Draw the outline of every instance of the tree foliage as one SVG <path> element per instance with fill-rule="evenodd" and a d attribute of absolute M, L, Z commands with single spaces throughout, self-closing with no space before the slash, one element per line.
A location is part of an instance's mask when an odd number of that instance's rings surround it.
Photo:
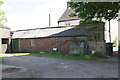
<path fill-rule="evenodd" d="M 7 20 L 5 16 L 5 12 L 0 9 L 0 26 L 3 26 L 3 22 L 7 22 Z M 0 5 L 1 7 L 4 3 L 2 0 L 0 0 Z"/>
<path fill-rule="evenodd" d="M 118 17 L 118 13 L 120 8 L 119 3 L 120 2 L 69 2 L 69 6 L 75 10 L 76 14 L 71 14 L 71 16 L 78 16 L 80 18 L 85 20 L 86 21 L 95 19 L 101 21 L 103 19 L 110 21 L 112 19 L 114 19 Z"/>
<path fill-rule="evenodd" d="M 113 39 L 113 47 L 117 48 L 118 46 L 117 42 L 118 40 L 116 37 L 114 41 Z"/>
<path fill-rule="evenodd" d="M 83 23 L 87 22 L 96 21 L 94 20 L 98 21 L 102 21 L 103 19 L 109 21 L 109 39 L 111 43 L 111 37 L 110 24 L 110 20 L 117 18 L 118 16 L 119 11 L 120 7 L 119 2 L 68 2 L 69 6 L 70 7 L 75 10 L 76 13 L 74 14 L 70 14 L 70 16 L 77 16 L 83 20 L 83 21 L 80 22 L 85 22 Z"/>

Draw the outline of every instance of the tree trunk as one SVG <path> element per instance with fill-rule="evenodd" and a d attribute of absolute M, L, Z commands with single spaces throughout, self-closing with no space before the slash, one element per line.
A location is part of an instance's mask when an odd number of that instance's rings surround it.
<path fill-rule="evenodd" d="M 110 23 L 110 19 L 109 22 L 109 40 L 111 44 L 111 32 Z"/>

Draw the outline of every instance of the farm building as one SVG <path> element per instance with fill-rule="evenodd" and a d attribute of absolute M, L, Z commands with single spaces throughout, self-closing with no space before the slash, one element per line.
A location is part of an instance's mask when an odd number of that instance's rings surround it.
<path fill-rule="evenodd" d="M 11 37 L 10 32 L 10 28 L 4 26 L 0 26 L 0 53 L 3 53 L 11 51 L 10 50 L 10 41 Z"/>
<path fill-rule="evenodd" d="M 58 21 L 58 25 L 61 26 L 65 26 L 74 25 L 78 25 L 80 20 L 80 18 L 76 17 L 78 16 L 74 17 L 72 17 L 68 16 L 72 13 L 76 13 L 75 12 L 73 9 L 69 8 L 65 10 L 65 11 Z"/>
<path fill-rule="evenodd" d="M 93 51 L 102 52 L 100 53 L 105 53 L 105 49 L 104 32 L 104 23 L 98 23 L 96 24 L 87 24 L 82 26 L 70 27 L 60 27 L 42 28 L 34 29 L 22 30 L 14 31 L 12 37 L 12 48 L 13 52 L 32 52 L 49 51 L 57 51 L 63 53 L 70 53 L 70 54 L 74 53 L 78 54 L 79 53 L 87 53 Z"/>
<path fill-rule="evenodd" d="M 75 25 L 79 25 L 79 22 L 83 19 L 78 18 L 78 16 L 71 17 L 70 14 L 75 13 L 75 10 L 71 9 L 69 6 L 68 1 L 67 3 L 67 8 L 59 19 L 58 21 L 58 25 L 61 26 L 66 26 Z"/>

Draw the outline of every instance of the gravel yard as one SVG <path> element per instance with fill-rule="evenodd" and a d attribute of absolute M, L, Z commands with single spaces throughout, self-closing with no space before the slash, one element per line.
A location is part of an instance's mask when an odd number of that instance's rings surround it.
<path fill-rule="evenodd" d="M 111 63 L 103 62 L 87 61 L 76 60 L 66 59 L 61 59 L 53 58 L 43 57 L 27 56 L 18 56 L 14 57 L 7 57 L 3 58 L 5 62 L 5 63 L 9 63 L 13 65 L 14 66 L 20 67 L 21 69 L 20 71 L 12 72 L 13 73 L 6 72 L 1 73 L 3 74 L 2 77 L 5 78 L 118 78 L 118 63 L 113 63 L 115 62 Z"/>

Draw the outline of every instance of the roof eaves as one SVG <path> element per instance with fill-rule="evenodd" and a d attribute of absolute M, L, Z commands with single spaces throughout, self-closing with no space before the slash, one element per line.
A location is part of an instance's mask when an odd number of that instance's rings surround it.
<path fill-rule="evenodd" d="M 28 37 L 24 38 L 11 38 L 14 39 L 32 39 L 45 38 L 49 38 L 62 37 L 77 37 L 84 36 L 88 36 L 86 35 L 76 35 L 74 36 L 53 36 L 41 37 L 30 37 L 26 38 Z"/>

